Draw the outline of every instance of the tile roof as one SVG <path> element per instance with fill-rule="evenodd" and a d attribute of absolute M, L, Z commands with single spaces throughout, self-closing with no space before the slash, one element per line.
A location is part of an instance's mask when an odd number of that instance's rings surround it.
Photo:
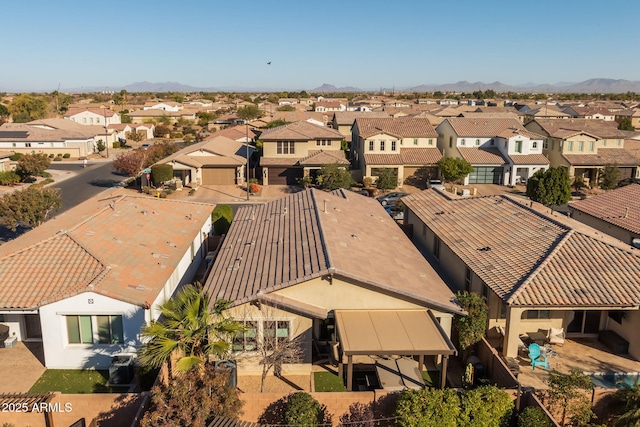
<path fill-rule="evenodd" d="M 510 130 L 525 134 L 523 132 L 532 133 L 525 129 L 521 122 L 516 118 L 473 117 L 469 118 L 463 117 L 453 117 L 446 120 L 454 130 L 458 137 L 487 137 L 491 138 L 497 136 L 506 131 Z"/>
<path fill-rule="evenodd" d="M 357 118 L 355 122 L 360 136 L 364 139 L 381 133 L 385 133 L 400 138 L 436 138 L 439 136 L 427 118 Z"/>
<path fill-rule="evenodd" d="M 299 121 L 287 124 L 274 128 L 265 130 L 260 136 L 259 140 L 266 141 L 279 141 L 283 140 L 306 141 L 321 139 L 341 140 L 344 138 L 342 134 L 336 130 L 324 126 L 320 126 L 304 121 Z"/>
<path fill-rule="evenodd" d="M 440 239 L 500 297 L 511 305 L 568 307 L 573 306 L 636 306 L 640 304 L 640 256 L 620 244 L 611 243 L 614 239 L 600 236 L 593 231 L 578 231 L 577 227 L 562 223 L 522 204 L 512 197 L 494 196 L 453 199 L 437 191 L 428 190 L 402 198 L 406 207 L 438 235 Z"/>
<path fill-rule="evenodd" d="M 303 158 L 299 160 L 297 164 L 301 166 L 319 166 L 336 163 L 347 165 L 351 163 L 345 158 L 345 152 L 341 150 L 310 150 L 308 156 Z"/>
<path fill-rule="evenodd" d="M 446 285 L 376 200 L 341 190 L 328 193 L 311 188 L 263 205 L 241 207 L 237 213 L 205 285 L 205 290 L 215 298 L 225 298 L 239 304 L 258 299 L 261 295 L 327 275 L 334 275 L 374 287 L 382 292 L 417 301 L 448 312 L 460 312 L 460 308 L 453 302 L 453 295 Z"/>
<path fill-rule="evenodd" d="M 69 108 L 63 117 L 71 117 L 84 112 L 90 112 L 97 115 L 101 116 L 112 117 L 117 113 L 107 108 L 95 108 L 90 107 L 86 108 Z"/>
<path fill-rule="evenodd" d="M 629 231 L 640 235 L 640 184 L 630 184 L 587 199 L 571 202 L 570 207 Z"/>
<path fill-rule="evenodd" d="M 430 148 L 401 148 L 399 153 L 365 153 L 364 157 L 366 165 L 435 165 L 442 157 L 441 152 L 436 148 Z"/>
<path fill-rule="evenodd" d="M 0 246 L 0 309 L 30 309 L 83 292 L 90 291 L 141 306 L 146 306 L 155 300 L 210 216 L 213 205 L 129 195 L 121 189 L 99 195 L 27 232 L 23 235 Z"/>
<path fill-rule="evenodd" d="M 247 155 L 251 156 L 255 148 L 251 146 L 223 136 L 211 136 L 195 144 L 190 145 L 163 159 L 157 163 L 165 164 L 174 161 L 198 167 L 206 165 L 242 165 L 246 163 Z M 192 154 L 198 152 L 197 156 Z"/>
<path fill-rule="evenodd" d="M 388 113 L 383 111 L 377 112 L 350 112 L 335 112 L 332 121 L 336 122 L 340 126 L 352 125 L 356 118 L 386 118 L 390 117 Z"/>
<path fill-rule="evenodd" d="M 285 166 L 292 167 L 298 164 L 298 163 L 301 158 L 279 157 L 260 157 L 260 166 Z"/>
<path fill-rule="evenodd" d="M 514 165 L 550 165 L 549 159 L 542 154 L 512 154 L 508 156 Z"/>
<path fill-rule="evenodd" d="M 45 129 L 41 127 L 18 123 L 6 123 L 0 126 L 0 142 L 14 142 L 18 141 L 25 142 L 63 142 L 71 140 L 85 140 L 95 137 L 96 133 L 93 130 L 94 126 L 86 126 L 86 129 L 73 130 L 61 129 Z M 16 138 L 15 132 L 22 133 L 25 137 Z M 104 128 L 102 127 L 102 131 L 104 134 Z"/>
<path fill-rule="evenodd" d="M 503 157 L 501 152 L 496 148 L 487 148 L 465 147 L 458 147 L 458 151 L 465 160 L 473 165 L 502 165 L 506 163 L 506 161 Z"/>
<path fill-rule="evenodd" d="M 563 154 L 563 156 L 570 164 L 575 166 L 579 165 L 584 166 L 604 166 L 608 164 L 616 164 L 619 166 L 637 166 L 640 164 L 640 160 L 631 153 L 625 149 L 619 148 L 598 148 L 597 153 L 593 154 Z"/>
<path fill-rule="evenodd" d="M 617 123 L 605 121 L 600 119 L 582 119 L 574 118 L 561 120 L 553 119 L 535 119 L 542 129 L 552 137 L 564 138 L 582 132 L 590 134 L 602 139 L 623 139 L 624 135 L 621 131 L 617 129 Z"/>

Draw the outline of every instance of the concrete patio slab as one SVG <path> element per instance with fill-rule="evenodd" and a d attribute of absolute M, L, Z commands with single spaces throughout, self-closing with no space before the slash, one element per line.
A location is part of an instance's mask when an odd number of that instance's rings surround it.
<path fill-rule="evenodd" d="M 13 348 L 0 348 L 0 379 L 0 393 L 21 393 L 28 392 L 33 385 L 45 371 L 43 351 L 41 343 L 31 343 L 17 342 Z"/>

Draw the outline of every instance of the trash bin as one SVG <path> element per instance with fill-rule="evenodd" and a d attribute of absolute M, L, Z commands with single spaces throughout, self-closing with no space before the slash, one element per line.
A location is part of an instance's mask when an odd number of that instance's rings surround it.
<path fill-rule="evenodd" d="M 467 364 L 471 364 L 473 368 L 473 385 L 479 385 L 479 380 L 485 377 L 485 368 L 483 364 L 480 359 L 476 356 L 470 356 L 467 360 Z"/>
<path fill-rule="evenodd" d="M 132 355 L 120 355 L 112 357 L 109 369 L 109 384 L 130 384 L 132 381 L 134 373 L 134 359 Z"/>
<path fill-rule="evenodd" d="M 229 385 L 233 388 L 237 388 L 237 362 L 234 360 L 225 360 L 221 361 L 216 361 L 215 366 L 216 370 L 221 371 L 227 371 L 229 374 Z"/>

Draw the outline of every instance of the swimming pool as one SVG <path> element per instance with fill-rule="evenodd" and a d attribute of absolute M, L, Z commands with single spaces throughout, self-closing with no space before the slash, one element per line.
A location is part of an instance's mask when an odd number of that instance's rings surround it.
<path fill-rule="evenodd" d="M 585 372 L 592 380 L 595 387 L 606 388 L 610 389 L 615 388 L 619 388 L 630 387 L 637 383 L 640 383 L 640 372 L 623 373 L 605 372 Z"/>

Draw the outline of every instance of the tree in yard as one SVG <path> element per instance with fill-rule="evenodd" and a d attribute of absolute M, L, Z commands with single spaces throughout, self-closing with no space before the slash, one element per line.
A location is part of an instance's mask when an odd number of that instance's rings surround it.
<path fill-rule="evenodd" d="M 529 406 L 524 408 L 518 415 L 518 427 L 552 427 L 551 422 L 545 413 L 541 408 Z"/>
<path fill-rule="evenodd" d="M 541 203 L 546 206 L 557 205 L 562 205 L 568 202 L 571 198 L 571 189 L 570 180 L 566 168 L 561 167 L 550 167 L 547 171 L 539 170 L 534 173 L 532 177 L 528 179 L 527 184 L 526 195 L 533 201 Z"/>
<path fill-rule="evenodd" d="M 327 411 L 325 406 L 321 404 L 308 393 L 304 392 L 297 392 L 288 396 L 284 416 L 285 425 L 316 426 L 327 424 L 331 426 L 331 418 Z"/>
<path fill-rule="evenodd" d="M 474 170 L 470 163 L 465 160 L 461 158 L 445 157 L 439 160 L 437 164 L 445 180 L 449 182 L 454 182 L 458 181 L 462 179 L 468 175 Z"/>
<path fill-rule="evenodd" d="M 31 121 L 45 118 L 48 110 L 48 104 L 44 97 L 40 96 L 34 96 L 27 94 L 22 94 L 15 97 L 9 105 L 8 108 L 15 123 L 25 123 Z"/>
<path fill-rule="evenodd" d="M 35 154 L 26 154 L 19 158 L 17 164 L 15 172 L 25 181 L 33 177 L 39 176 L 41 174 L 49 167 L 51 160 L 45 153 L 37 153 Z"/>
<path fill-rule="evenodd" d="M 270 129 L 273 128 L 285 125 L 288 123 L 283 119 L 278 119 L 268 122 L 266 127 Z"/>
<path fill-rule="evenodd" d="M 57 210 L 61 207 L 61 198 L 58 189 L 48 188 L 43 188 L 35 185 L 29 187 L 24 190 L 20 190 L 4 195 L 0 200 L 0 223 L 15 232 L 19 224 L 23 224 L 32 227 L 36 227 L 45 221 L 50 213 Z"/>
<path fill-rule="evenodd" d="M 159 138 L 164 138 L 171 133 L 171 128 L 167 125 L 161 124 L 157 124 L 154 129 L 154 137 Z"/>
<path fill-rule="evenodd" d="M 453 326 L 457 334 L 457 340 L 462 358 L 466 361 L 471 346 L 480 341 L 484 337 L 486 330 L 488 308 L 484 297 L 472 292 L 460 291 L 455 294 L 459 304 L 467 313 L 467 315 L 455 315 L 453 321 Z"/>
<path fill-rule="evenodd" d="M 610 190 L 616 187 L 618 183 L 620 171 L 616 164 L 608 164 L 602 169 L 599 178 L 599 184 L 600 188 L 606 190 Z"/>
<path fill-rule="evenodd" d="M 461 397 L 461 412 L 458 426 L 463 427 L 508 427 L 514 407 L 514 403 L 510 395 L 503 390 L 495 386 L 482 386 L 477 388 L 465 391 Z"/>
<path fill-rule="evenodd" d="M 229 385 L 228 372 L 217 371 L 212 365 L 206 366 L 202 375 L 195 370 L 188 371 L 178 379 L 170 381 L 169 384 L 161 383 L 153 388 L 151 394 L 151 405 L 141 421 L 141 427 L 163 427 L 167 426 L 182 427 L 207 427 L 215 417 L 219 416 L 228 418 L 237 419 L 241 412 L 243 401 L 239 398 L 238 391 Z"/>
<path fill-rule="evenodd" d="M 563 427 L 568 417 L 572 425 L 579 426 L 586 426 L 594 416 L 590 402 L 590 392 L 594 387 L 590 378 L 582 372 L 574 369 L 567 375 L 561 374 L 557 372 L 550 372 L 546 382 L 549 388 L 546 392 L 546 396 L 552 409 L 560 414 L 560 423 Z"/>
<path fill-rule="evenodd" d="M 145 131 L 132 130 L 131 131 L 127 133 L 126 138 L 132 141 L 137 142 L 143 141 L 146 135 Z"/>
<path fill-rule="evenodd" d="M 291 105 L 283 105 L 276 108 L 276 110 L 280 112 L 286 112 L 295 111 L 295 107 Z"/>
<path fill-rule="evenodd" d="M 398 399 L 395 414 L 398 418 L 395 424 L 400 427 L 456 427 L 461 410 L 460 405 L 460 399 L 457 393 L 452 389 L 445 389 L 423 388 L 425 389 L 405 391 L 401 393 Z"/>
<path fill-rule="evenodd" d="M 180 149 L 178 145 L 166 142 L 152 144 L 148 150 L 138 150 L 141 151 L 146 151 L 146 159 L 144 165 L 146 167 L 154 164 L 176 152 Z"/>
<path fill-rule="evenodd" d="M 367 404 L 364 404 L 360 402 L 350 404 L 348 412 L 344 413 L 339 419 L 340 423 L 337 427 L 375 427 L 376 423 L 374 420 L 375 416 L 371 403 Z"/>
<path fill-rule="evenodd" d="M 159 164 L 151 166 L 151 171 L 152 181 L 155 183 L 162 183 L 173 179 L 173 166 L 170 164 Z"/>
<path fill-rule="evenodd" d="M 238 117 L 246 121 L 254 120 L 261 117 L 262 113 L 259 108 L 255 105 L 248 105 L 242 107 L 238 109 L 237 113 Z"/>
<path fill-rule="evenodd" d="M 318 173 L 316 180 L 320 189 L 333 190 L 340 188 L 350 188 L 355 183 L 348 168 L 337 163 L 330 164 L 323 165 Z"/>
<path fill-rule="evenodd" d="M 114 160 L 112 166 L 114 171 L 132 177 L 138 176 L 146 165 L 147 155 L 146 150 L 132 150 L 134 151 L 129 151 L 118 154 Z"/>
<path fill-rule="evenodd" d="M 626 117 L 621 120 L 617 129 L 629 131 L 633 131 L 635 130 L 632 124 L 632 122 L 630 118 Z"/>
<path fill-rule="evenodd" d="M 96 148 L 100 154 L 106 149 L 106 145 L 101 138 L 96 143 Z"/>
<path fill-rule="evenodd" d="M 258 341 L 256 349 L 259 359 L 259 363 L 262 367 L 260 392 L 264 392 L 265 384 L 267 376 L 272 369 L 275 377 L 281 377 L 282 373 L 282 369 L 285 364 L 299 363 L 302 359 L 303 353 L 303 334 L 293 334 L 288 328 L 285 337 L 284 328 L 279 327 L 282 322 L 275 320 L 264 320 L 263 338 Z M 271 319 L 274 317 L 265 312 L 265 318 Z M 296 335 L 294 338 L 290 335 Z"/>
<path fill-rule="evenodd" d="M 172 360 L 176 358 L 175 371 L 183 373 L 206 365 L 210 357 L 221 359 L 227 355 L 231 348 L 232 337 L 242 329 L 241 323 L 235 321 L 224 314 L 232 302 L 220 300 L 211 303 L 208 294 L 203 292 L 200 284 L 196 283 L 184 287 L 168 300 L 160 306 L 161 317 L 159 321 L 153 321 L 142 329 L 144 340 L 139 352 L 139 361 L 144 366 L 158 368 L 168 361 L 169 376 L 173 376 L 173 365 Z"/>
<path fill-rule="evenodd" d="M 576 175 L 573 182 L 571 185 L 578 193 L 580 191 L 587 186 L 585 181 L 583 175 Z"/>
<path fill-rule="evenodd" d="M 5 118 L 10 116 L 10 114 L 9 110 L 4 104 L 0 104 L 0 118 Z"/>
<path fill-rule="evenodd" d="M 637 382 L 631 386 L 627 386 L 616 391 L 611 397 L 609 408 L 611 421 L 608 425 L 615 427 L 635 427 L 640 425 L 640 383 Z"/>
<path fill-rule="evenodd" d="M 233 210 L 230 205 L 222 204 L 218 204 L 214 209 L 211 215 L 212 223 L 214 227 L 214 231 L 216 235 L 222 235 L 227 233 L 230 227 L 231 223 L 233 219 Z"/>
<path fill-rule="evenodd" d="M 389 168 L 383 168 L 378 170 L 378 177 L 376 181 L 376 186 L 379 190 L 383 191 L 392 190 L 398 186 L 398 182 L 397 173 L 393 170 Z"/>

